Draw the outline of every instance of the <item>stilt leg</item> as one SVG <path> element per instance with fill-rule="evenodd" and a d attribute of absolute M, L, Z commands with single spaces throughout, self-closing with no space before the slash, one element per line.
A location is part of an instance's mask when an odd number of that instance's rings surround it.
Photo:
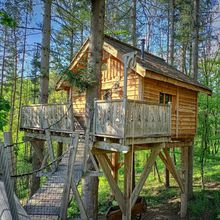
<path fill-rule="evenodd" d="M 130 199 L 132 191 L 132 173 L 133 169 L 132 156 L 133 156 L 131 151 L 129 151 L 129 152 L 125 154 L 124 163 L 124 191 L 125 207 L 125 211 L 122 215 L 122 219 L 125 220 L 131 220 L 131 201 Z"/>
<path fill-rule="evenodd" d="M 184 189 L 182 194 L 181 195 L 181 212 L 180 210 L 181 217 L 185 217 L 187 214 L 187 210 L 188 194 L 188 169 L 189 171 L 188 166 L 188 147 L 183 147 L 182 150 L 182 167 L 183 177 L 183 181 Z"/>

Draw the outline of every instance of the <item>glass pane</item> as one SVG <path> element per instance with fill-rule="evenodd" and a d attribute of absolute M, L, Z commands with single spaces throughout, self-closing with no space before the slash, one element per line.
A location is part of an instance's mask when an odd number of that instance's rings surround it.
<path fill-rule="evenodd" d="M 167 94 L 165 94 L 165 104 L 169 104 L 167 103 L 171 100 L 169 100 L 169 95 Z"/>
<path fill-rule="evenodd" d="M 169 101 L 172 102 L 172 95 L 169 95 Z"/>
<path fill-rule="evenodd" d="M 164 104 L 164 94 L 162 93 L 160 93 L 160 104 Z"/>

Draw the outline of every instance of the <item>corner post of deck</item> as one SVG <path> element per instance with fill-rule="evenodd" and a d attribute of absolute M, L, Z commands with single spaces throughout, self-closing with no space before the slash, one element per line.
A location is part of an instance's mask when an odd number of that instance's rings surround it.
<path fill-rule="evenodd" d="M 188 195 L 188 188 L 189 172 L 188 155 L 188 147 L 182 147 L 181 149 L 181 153 L 182 169 L 182 173 L 183 187 L 183 192 L 181 194 L 181 207 L 180 214 L 182 218 L 186 217 L 187 213 Z"/>
<path fill-rule="evenodd" d="M 122 220 L 131 220 L 131 204 L 132 186 L 132 176 L 133 168 L 132 157 L 133 155 L 131 149 L 125 154 L 124 155 L 124 193 L 125 209 L 123 213 L 122 214 Z"/>
<path fill-rule="evenodd" d="M 19 220 L 16 203 L 15 200 L 13 188 L 11 180 L 9 167 L 8 160 L 8 155 L 5 151 L 5 147 L 0 141 L 0 170 L 2 171 L 3 175 L 3 180 L 7 197 L 9 206 L 10 207 L 10 211 L 13 220 Z"/>

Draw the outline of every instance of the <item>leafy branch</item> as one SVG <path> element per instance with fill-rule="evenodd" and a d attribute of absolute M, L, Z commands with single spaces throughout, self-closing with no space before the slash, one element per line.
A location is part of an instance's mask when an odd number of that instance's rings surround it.
<path fill-rule="evenodd" d="M 3 10 L 0 10 L 0 24 L 8 27 L 16 27 L 16 21 Z"/>
<path fill-rule="evenodd" d="M 2 131 L 4 126 L 7 124 L 7 113 L 9 112 L 10 108 L 9 102 L 2 97 L 1 95 L 0 98 L 0 130 Z"/>
<path fill-rule="evenodd" d="M 65 70 L 63 73 L 64 77 L 64 81 L 65 80 L 69 82 L 71 86 L 76 87 L 78 88 L 80 92 L 83 92 L 88 88 L 95 84 L 97 81 L 95 77 L 95 74 L 92 74 L 92 72 L 85 69 L 78 69 L 77 72 L 69 71 L 71 70 Z"/>

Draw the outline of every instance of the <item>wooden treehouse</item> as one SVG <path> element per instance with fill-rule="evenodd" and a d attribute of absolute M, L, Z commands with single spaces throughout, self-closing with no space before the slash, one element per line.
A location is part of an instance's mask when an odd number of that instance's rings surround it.
<path fill-rule="evenodd" d="M 77 180 L 71 187 L 78 202 L 83 219 L 87 219 L 85 210 L 76 187 L 79 180 L 86 173 L 85 160 L 88 156 L 96 157 L 122 212 L 122 219 L 131 219 L 131 211 L 158 155 L 161 158 L 167 169 L 176 181 L 181 191 L 181 217 L 186 215 L 188 197 L 192 192 L 192 168 L 193 164 L 192 145 L 196 133 L 197 121 L 197 101 L 199 91 L 211 95 L 211 90 L 185 75 L 181 72 L 166 63 L 163 59 L 138 49 L 113 38 L 105 36 L 104 40 L 99 100 L 94 100 L 94 110 L 93 127 L 90 132 L 85 132 L 85 93 L 80 93 L 77 88 L 73 88 L 67 80 L 61 78 L 57 84 L 56 90 L 66 90 L 69 96 L 69 104 L 52 104 L 23 106 L 21 112 L 21 129 L 25 131 L 25 136 L 33 142 L 37 140 L 55 141 L 63 143 L 71 143 L 72 137 L 81 135 L 81 147 L 75 148 L 74 152 L 78 161 L 73 162 L 81 165 L 82 171 Z M 132 180 L 134 170 L 135 158 L 135 150 L 150 150 L 150 155 L 144 167 L 140 179 L 134 184 Z M 86 68 L 86 62 L 88 55 L 89 40 L 88 39 L 70 63 L 69 68 L 75 75 L 78 69 Z M 182 172 L 177 171 L 169 153 L 169 148 L 181 147 L 182 157 Z M 119 154 L 124 154 L 124 190 L 119 189 L 117 182 L 117 174 L 120 166 L 119 159 Z M 62 210 L 56 209 L 57 215 L 62 217 Z M 72 173 L 76 172 L 76 169 L 72 168 Z M 52 149 L 49 156 L 53 157 Z M 39 146 L 35 146 L 36 151 Z"/>

